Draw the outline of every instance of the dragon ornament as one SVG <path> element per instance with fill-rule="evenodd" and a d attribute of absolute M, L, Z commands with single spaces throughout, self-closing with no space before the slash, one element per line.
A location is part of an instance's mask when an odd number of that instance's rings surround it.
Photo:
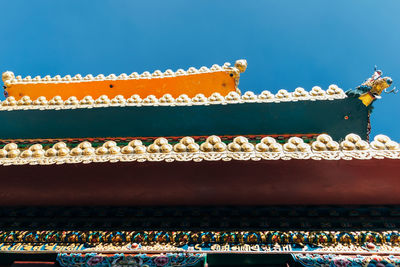
<path fill-rule="evenodd" d="M 382 77 L 383 72 L 381 70 L 377 70 L 376 65 L 375 67 L 374 74 L 362 84 L 354 89 L 346 91 L 346 94 L 350 97 L 358 97 L 362 102 L 366 106 L 370 106 L 376 99 L 380 99 L 382 92 L 389 93 L 396 93 L 399 91 L 394 88 L 388 91 L 387 89 L 391 86 L 393 82 L 390 77 Z"/>

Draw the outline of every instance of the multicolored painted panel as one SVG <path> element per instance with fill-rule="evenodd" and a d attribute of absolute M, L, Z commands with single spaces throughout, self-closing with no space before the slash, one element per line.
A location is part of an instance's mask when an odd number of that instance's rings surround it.
<path fill-rule="evenodd" d="M 309 254 L 299 255 L 293 254 L 293 257 L 298 264 L 299 262 L 302 266 L 309 267 L 392 267 L 396 267 L 400 266 L 400 257 L 391 255 L 389 256 L 350 255 L 321 254 Z"/>
<path fill-rule="evenodd" d="M 68 254 L 64 253 L 57 256 L 57 260 L 60 265 L 64 267 L 115 267 L 130 266 L 139 267 L 143 266 L 150 267 L 163 267 L 174 266 L 179 267 L 198 266 L 202 266 L 205 260 L 205 254 L 200 253 L 196 254 L 177 253 L 170 253 L 158 255 L 136 254 L 138 255 L 126 255 L 122 254 L 106 255 L 94 253 L 84 254 Z"/>

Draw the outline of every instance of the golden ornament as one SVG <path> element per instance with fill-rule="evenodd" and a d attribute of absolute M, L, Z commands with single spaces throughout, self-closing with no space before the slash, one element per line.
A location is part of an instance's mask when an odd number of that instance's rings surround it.
<path fill-rule="evenodd" d="M 241 147 L 242 151 L 247 152 L 252 152 L 254 149 L 254 145 L 250 143 L 245 143 L 241 145 Z"/>
<path fill-rule="evenodd" d="M 128 145 L 129 146 L 125 146 L 121 149 L 121 153 L 124 154 L 132 154 L 134 152 L 134 148 L 132 146 Z"/>
<path fill-rule="evenodd" d="M 196 143 L 195 142 L 195 140 L 191 137 L 183 137 L 180 141 L 180 143 L 185 144 L 183 145 L 188 146 L 190 144 Z"/>
<path fill-rule="evenodd" d="M 79 147 L 76 147 L 72 149 L 70 153 L 72 156 L 80 156 L 82 154 L 83 150 Z"/>
<path fill-rule="evenodd" d="M 117 146 L 117 143 L 114 141 L 108 141 L 104 143 L 103 146 L 108 149 L 112 148 L 113 147 Z"/>
<path fill-rule="evenodd" d="M 146 151 L 146 147 L 142 145 L 138 145 L 140 146 L 136 146 L 134 149 L 134 153 L 137 154 L 144 154 Z"/>
<path fill-rule="evenodd" d="M 57 150 L 54 148 L 48 148 L 50 149 L 46 150 L 45 155 L 48 157 L 52 157 L 57 155 Z"/>
<path fill-rule="evenodd" d="M 172 149 L 172 145 L 168 144 L 163 144 L 160 149 L 161 152 L 163 153 L 167 153 L 171 152 L 173 148 Z"/>
<path fill-rule="evenodd" d="M 152 144 L 147 147 L 147 151 L 151 153 L 158 153 L 160 149 L 160 148 L 157 144 L 153 143 L 155 144 Z"/>
<path fill-rule="evenodd" d="M 31 150 L 26 150 L 24 151 L 20 154 L 21 159 L 22 158 L 26 158 L 31 157 L 33 153 L 32 152 Z"/>
<path fill-rule="evenodd" d="M 85 150 L 87 148 L 91 148 L 92 146 L 92 144 L 90 142 L 86 141 L 82 142 L 77 146 L 83 150 Z"/>
<path fill-rule="evenodd" d="M 53 145 L 53 147 L 54 149 L 59 150 L 62 148 L 66 148 L 68 146 L 63 142 L 59 142 Z"/>
<path fill-rule="evenodd" d="M 180 152 L 186 152 L 186 145 L 185 145 L 182 143 L 177 143 L 179 144 L 175 144 L 174 147 L 174 151 L 179 153 Z"/>
<path fill-rule="evenodd" d="M 187 151 L 192 152 L 198 152 L 200 148 L 200 147 L 197 143 L 194 143 L 187 145 Z"/>
<path fill-rule="evenodd" d="M 99 155 L 104 155 L 108 153 L 108 149 L 102 146 L 102 147 L 97 148 L 96 150 L 96 154 Z"/>
<path fill-rule="evenodd" d="M 232 152 L 237 152 L 241 151 L 241 146 L 238 144 L 233 142 L 233 143 L 228 144 L 228 150 Z"/>
<path fill-rule="evenodd" d="M 268 145 L 267 145 L 264 143 L 258 143 L 255 147 L 257 151 L 262 152 L 267 152 L 269 148 Z"/>
<path fill-rule="evenodd" d="M 201 144 L 200 147 L 201 151 L 205 152 L 209 152 L 213 151 L 213 145 L 208 142 L 205 142 Z"/>
<path fill-rule="evenodd" d="M 295 152 L 297 149 L 297 145 L 296 145 L 292 143 L 287 143 L 283 145 L 283 149 L 288 152 Z"/>
<path fill-rule="evenodd" d="M 235 137 L 233 140 L 233 142 L 238 144 L 241 145 L 247 143 L 248 143 L 248 139 L 242 136 L 237 136 L 239 137 Z"/>
<path fill-rule="evenodd" d="M 114 155 L 119 154 L 121 150 L 120 147 L 116 146 L 113 146 L 108 149 L 109 153 L 110 154 Z"/>
<path fill-rule="evenodd" d="M 18 149 L 18 145 L 14 143 L 9 143 L 5 145 L 3 149 L 7 150 L 5 151 L 9 151 L 13 150 Z"/>
<path fill-rule="evenodd" d="M 141 146 L 142 145 L 142 141 L 140 140 L 133 140 L 131 141 L 130 141 L 128 145 L 134 148 L 138 146 Z"/>
<path fill-rule="evenodd" d="M 89 156 L 94 154 L 95 153 L 95 149 L 92 147 L 86 147 L 85 149 L 84 147 L 82 154 L 85 156 Z"/>
<path fill-rule="evenodd" d="M 209 136 L 206 141 L 210 144 L 213 145 L 217 144 L 217 143 L 221 142 L 221 141 L 220 137 L 219 137 L 215 135 L 211 135 L 213 136 Z"/>
<path fill-rule="evenodd" d="M 216 143 L 213 147 L 213 150 L 217 152 L 221 152 L 226 151 L 226 144 L 222 142 L 218 142 L 220 143 Z"/>
<path fill-rule="evenodd" d="M 44 147 L 40 144 L 35 144 L 31 146 L 30 146 L 29 150 L 33 151 L 42 150 L 43 148 Z"/>

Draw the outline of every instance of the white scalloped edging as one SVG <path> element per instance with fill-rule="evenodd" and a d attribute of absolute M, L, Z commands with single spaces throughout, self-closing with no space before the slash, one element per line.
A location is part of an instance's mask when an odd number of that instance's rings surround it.
<path fill-rule="evenodd" d="M 328 100 L 343 99 L 347 97 L 343 90 L 336 85 L 330 85 L 326 91 L 317 86 L 313 87 L 309 92 L 300 87 L 290 93 L 283 89 L 274 94 L 268 91 L 263 91 L 261 94 L 257 95 L 250 91 L 241 95 L 235 92 L 231 92 L 225 97 L 218 93 L 213 94 L 207 98 L 203 94 L 199 94 L 192 98 L 184 94 L 174 99 L 169 93 L 160 98 L 156 98 L 154 95 L 150 95 L 143 99 L 138 95 L 134 95 L 127 99 L 120 95 L 110 99 L 105 95 L 100 96 L 98 99 L 94 100 L 91 96 L 87 96 L 80 100 L 73 96 L 64 101 L 59 95 L 48 101 L 45 97 L 40 97 L 36 100 L 32 100 L 27 96 L 22 97 L 18 102 L 14 97 L 9 97 L 0 103 L 0 110 L 6 111 L 19 110 L 28 110 L 37 109 L 42 110 L 53 109 L 57 110 L 62 109 L 94 108 L 103 107 L 148 106 L 181 106 L 225 104 L 256 103 L 277 103 L 284 102 L 305 101 Z"/>
<path fill-rule="evenodd" d="M 322 134 L 311 144 L 304 143 L 301 138 L 295 137 L 289 138 L 287 143 L 282 145 L 275 139 L 271 137 L 265 137 L 256 144 L 249 142 L 247 138 L 242 136 L 237 136 L 228 144 L 222 142 L 219 136 L 211 136 L 203 143 L 196 142 L 192 137 L 184 137 L 177 143 L 171 146 L 166 138 L 156 138 L 152 144 L 146 146 L 139 140 L 132 140 L 127 146 L 119 146 L 113 141 L 107 141 L 101 147 L 93 148 L 90 142 L 85 141 L 70 149 L 66 143 L 60 142 L 45 150 L 41 144 L 34 144 L 24 150 L 19 150 L 18 145 L 14 143 L 10 143 L 0 150 L 0 165 L 6 166 L 11 165 L 41 165 L 104 162 L 140 162 L 151 161 L 156 162 L 163 161 L 167 162 L 180 161 L 197 161 L 264 160 L 289 160 L 293 159 L 302 160 L 310 159 L 315 160 L 351 160 L 356 159 L 360 160 L 379 159 L 400 159 L 400 145 L 384 135 L 377 135 L 371 143 L 362 140 L 358 135 L 350 134 L 340 144 L 332 139 L 329 135 Z"/>

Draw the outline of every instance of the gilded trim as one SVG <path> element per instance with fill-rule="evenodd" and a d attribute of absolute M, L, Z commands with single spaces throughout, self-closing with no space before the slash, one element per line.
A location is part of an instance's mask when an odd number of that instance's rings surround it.
<path fill-rule="evenodd" d="M 400 255 L 400 233 L 396 231 L 382 231 L 378 232 L 372 231 L 223 231 L 219 232 L 209 231 L 2 231 L 0 235 L 0 251 L 48 251 L 61 252 L 65 251 L 100 252 L 137 252 L 178 252 L 191 251 L 212 253 L 223 252 L 250 252 L 319 253 L 345 252 L 366 254 L 377 253 L 394 253 Z"/>
<path fill-rule="evenodd" d="M 120 146 L 114 141 L 108 141 L 95 148 L 90 142 L 85 141 L 74 147 L 63 142 L 59 142 L 51 146 L 39 144 L 34 144 L 27 148 L 14 143 L 9 143 L 0 149 L 0 165 L 20 165 L 29 164 L 34 165 L 38 164 L 43 165 L 73 163 L 112 162 L 127 162 L 164 161 L 168 162 L 179 161 L 209 161 L 252 160 L 256 161 L 263 160 L 285 160 L 298 159 L 305 160 L 309 159 L 316 160 L 348 160 L 357 159 L 361 160 L 376 159 L 400 159 L 400 145 L 384 135 L 377 135 L 371 143 L 361 139 L 358 135 L 352 134 L 347 135 L 344 141 L 339 143 L 333 140 L 329 135 L 320 134 L 313 143 L 309 144 L 299 137 L 290 137 L 283 146 L 275 139 L 271 137 L 264 137 L 257 143 L 250 142 L 246 137 L 238 136 L 229 142 L 223 142 L 219 136 L 210 136 L 203 142 L 199 142 L 191 137 L 184 137 L 174 144 L 170 144 L 166 138 L 156 138 L 152 144 L 146 146 L 139 140 L 132 140 L 126 145 Z"/>

